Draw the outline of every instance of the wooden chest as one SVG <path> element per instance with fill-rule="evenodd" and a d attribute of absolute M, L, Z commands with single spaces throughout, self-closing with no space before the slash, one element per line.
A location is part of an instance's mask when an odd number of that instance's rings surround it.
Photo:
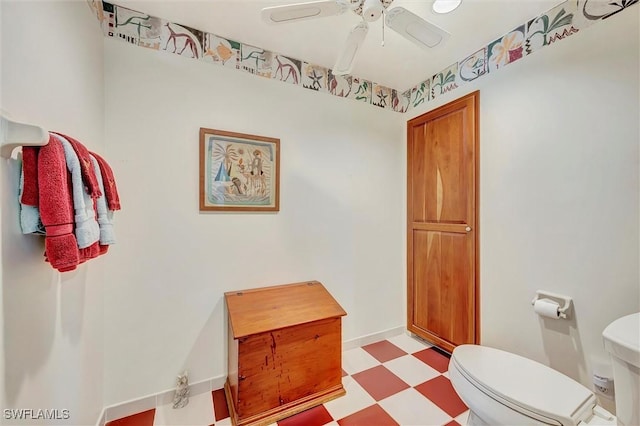
<path fill-rule="evenodd" d="M 320 282 L 312 281 L 264 288 L 225 293 L 229 321 L 228 346 L 228 377 L 224 388 L 233 425 L 266 425 L 345 394 L 342 384 L 341 351 L 341 319 L 346 313 Z"/>

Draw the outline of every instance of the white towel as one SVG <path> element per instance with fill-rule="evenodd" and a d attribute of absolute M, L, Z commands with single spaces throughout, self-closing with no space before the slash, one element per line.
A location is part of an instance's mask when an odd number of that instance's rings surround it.
<path fill-rule="evenodd" d="M 94 168 L 100 190 L 102 194 L 97 200 L 96 204 L 98 216 L 98 223 L 100 231 L 100 245 L 110 245 L 115 244 L 115 235 L 112 222 L 113 212 L 108 210 L 105 195 L 104 185 L 98 161 L 94 157 L 92 154 L 90 157 Z"/>
<path fill-rule="evenodd" d="M 99 241 L 100 233 L 99 226 L 95 218 L 95 213 L 92 199 L 86 190 L 82 179 L 80 162 L 71 144 L 64 138 L 56 134 L 50 134 L 62 143 L 68 170 L 71 174 L 73 199 L 75 215 L 74 219 L 75 223 L 75 233 L 79 249 L 88 247 Z"/>

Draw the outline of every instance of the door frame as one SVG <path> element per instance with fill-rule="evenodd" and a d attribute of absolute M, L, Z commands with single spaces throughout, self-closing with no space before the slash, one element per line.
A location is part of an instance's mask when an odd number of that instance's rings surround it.
<path fill-rule="evenodd" d="M 410 145 L 413 135 L 413 127 L 447 114 L 458 108 L 460 103 L 473 102 L 474 110 L 474 124 L 472 128 L 474 133 L 474 151 L 473 170 L 474 178 L 473 193 L 474 212 L 473 216 L 474 224 L 473 234 L 475 248 L 474 261 L 474 304 L 474 343 L 479 345 L 481 340 L 480 319 L 480 249 L 479 208 L 480 156 L 479 145 L 480 135 L 479 131 L 480 111 L 480 92 L 477 90 L 434 109 L 424 113 L 407 121 L 406 138 L 407 160 L 407 215 L 406 219 L 407 257 L 407 329 L 414 334 L 423 330 L 413 326 L 413 316 L 414 312 L 413 295 L 413 230 L 412 226 L 413 218 L 413 205 L 410 195 L 412 191 L 412 163 L 409 153 Z M 430 342 L 447 350 L 451 347 L 450 343 L 435 336 L 431 336 Z"/>

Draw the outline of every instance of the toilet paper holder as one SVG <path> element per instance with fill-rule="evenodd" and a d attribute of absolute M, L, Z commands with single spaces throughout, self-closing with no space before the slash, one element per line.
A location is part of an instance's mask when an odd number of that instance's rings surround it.
<path fill-rule="evenodd" d="M 536 291 L 536 295 L 530 304 L 535 305 L 536 301 L 543 299 L 548 299 L 558 303 L 558 317 L 564 319 L 568 318 L 569 311 L 572 303 L 572 299 L 571 297 L 554 293 L 540 290 Z"/>

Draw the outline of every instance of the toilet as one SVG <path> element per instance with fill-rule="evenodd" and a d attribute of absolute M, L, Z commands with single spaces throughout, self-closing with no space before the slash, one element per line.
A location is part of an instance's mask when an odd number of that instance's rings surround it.
<path fill-rule="evenodd" d="M 462 345 L 454 348 L 449 365 L 449 378 L 455 390 L 470 410 L 468 425 L 547 425 L 570 426 L 621 425 L 640 425 L 640 312 L 619 319 L 610 324 L 603 332 L 605 347 L 610 354 L 613 365 L 617 417 L 597 405 L 597 399 L 592 391 L 576 381 L 549 367 L 521 356 L 494 348 L 476 345 Z"/>

